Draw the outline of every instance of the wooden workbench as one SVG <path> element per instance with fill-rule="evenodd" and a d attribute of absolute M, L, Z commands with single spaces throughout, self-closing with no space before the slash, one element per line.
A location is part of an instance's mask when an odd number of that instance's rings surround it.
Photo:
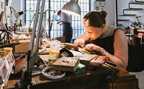
<path fill-rule="evenodd" d="M 132 74 L 120 68 L 117 68 L 115 69 L 104 66 L 100 67 L 99 67 L 92 70 L 85 70 L 85 72 L 77 73 L 67 73 L 65 77 L 61 79 L 53 80 L 47 79 L 40 75 L 33 77 L 33 79 L 36 83 L 36 85 L 32 86 L 32 89 L 112 89 L 112 84 L 109 78 L 110 77 L 112 77 L 114 82 L 113 85 L 113 89 L 139 89 L 138 86 L 138 81 L 134 74 Z M 10 89 L 13 88 L 17 80 L 19 80 L 19 77 L 18 79 L 11 76 L 10 80 L 8 82 L 8 86 L 6 88 Z"/>
<path fill-rule="evenodd" d="M 30 89 L 112 89 L 112 84 L 113 84 L 113 88 L 114 89 L 139 89 L 138 86 L 138 80 L 134 74 L 132 74 L 129 72 L 118 67 L 109 67 L 105 65 L 103 65 L 103 66 L 92 69 L 94 70 L 89 70 L 87 69 L 84 71 L 77 73 L 66 73 L 66 76 L 64 78 L 55 80 L 52 80 L 44 78 L 42 75 L 33 76 L 33 80 L 35 81 L 36 85 L 32 86 L 32 88 Z M 14 75 L 12 75 L 9 80 L 6 89 L 11 89 L 15 88 L 15 85 L 18 80 L 20 80 L 20 76 Z M 24 63 L 21 64 L 17 63 L 20 65 L 24 64 L 25 65 Z M 111 79 L 111 78 L 113 79 L 113 83 L 112 82 Z M 22 62 L 22 60 L 18 61 L 21 62 Z"/>

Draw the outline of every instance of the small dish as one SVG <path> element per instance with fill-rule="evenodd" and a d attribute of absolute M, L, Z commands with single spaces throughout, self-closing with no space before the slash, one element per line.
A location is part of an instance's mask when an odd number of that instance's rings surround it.
<path fill-rule="evenodd" d="M 42 74 L 45 78 L 52 79 L 59 79 L 64 77 L 65 76 L 65 72 L 61 71 L 54 70 L 50 67 L 47 67 L 42 70 Z"/>

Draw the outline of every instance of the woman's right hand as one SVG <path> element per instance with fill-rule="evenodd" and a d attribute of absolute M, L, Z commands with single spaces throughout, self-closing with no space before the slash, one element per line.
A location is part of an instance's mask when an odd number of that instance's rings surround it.
<path fill-rule="evenodd" d="M 83 39 L 76 39 L 74 42 L 74 44 L 78 45 L 82 47 L 84 47 L 85 43 L 85 40 Z"/>

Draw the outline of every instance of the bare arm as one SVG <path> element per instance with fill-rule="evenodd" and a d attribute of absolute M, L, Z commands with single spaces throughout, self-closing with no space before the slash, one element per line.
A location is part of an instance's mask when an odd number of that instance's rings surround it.
<path fill-rule="evenodd" d="M 90 39 L 89 38 L 86 33 L 86 32 L 74 41 L 74 44 L 79 45 L 83 47 L 84 46 L 86 41 Z"/>
<path fill-rule="evenodd" d="M 114 46 L 113 44 L 114 48 L 114 55 L 110 54 L 111 53 L 106 52 L 106 50 L 101 47 L 94 44 L 88 44 L 85 46 L 85 50 L 86 49 L 90 51 L 95 50 L 101 53 L 101 55 L 104 55 L 109 57 L 110 61 L 111 61 L 118 66 L 124 69 L 126 69 L 128 62 L 128 46 L 126 38 L 124 32 L 122 30 L 118 30 L 115 32 L 114 39 Z"/>
<path fill-rule="evenodd" d="M 128 46 L 126 38 L 124 32 L 122 30 L 118 30 L 115 32 L 114 41 L 114 55 L 111 55 L 111 54 L 107 52 L 106 56 L 107 55 L 109 57 L 110 61 L 111 61 L 116 64 L 116 65 L 125 69 L 126 69 L 128 62 Z"/>

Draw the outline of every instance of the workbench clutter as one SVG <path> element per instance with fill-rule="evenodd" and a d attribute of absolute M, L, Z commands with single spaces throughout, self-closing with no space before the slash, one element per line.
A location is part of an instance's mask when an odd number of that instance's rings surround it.
<path fill-rule="evenodd" d="M 73 48 L 71 49 L 66 48 L 67 46 L 63 44 L 60 43 L 60 46 L 59 53 L 60 51 L 59 56 L 56 60 L 55 58 L 55 60 L 52 64 L 52 66 L 48 63 L 45 68 L 44 66 L 41 71 L 42 76 L 39 77 L 42 77 L 46 80 L 49 81 L 53 81 L 51 80 L 57 79 L 59 82 L 59 78 L 61 81 L 61 78 L 64 79 L 68 77 L 68 75 L 76 75 L 74 76 L 81 74 L 82 76 L 82 74 L 86 75 L 87 73 L 86 74 L 87 69 L 85 68 L 87 68 L 87 64 L 90 65 L 91 60 L 93 60 L 94 58 L 94 60 L 99 58 L 99 60 L 96 60 L 102 63 L 100 64 L 102 64 L 107 61 L 105 59 L 104 62 L 101 62 L 106 57 L 99 57 L 98 55 L 94 54 L 88 54 L 84 53 L 84 49 L 83 48 L 82 52 L 78 51 L 75 51 Z M 49 48 L 50 49 L 51 42 L 54 46 L 53 42 L 55 41 L 49 41 L 47 42 L 50 44 L 45 43 L 44 45 L 46 46 L 43 46 L 46 51 L 48 49 L 45 49 L 47 45 Z M 39 56 L 43 59 L 44 58 L 40 56 L 45 56 L 45 59 L 43 60 L 47 60 L 49 62 L 51 61 L 47 59 L 49 59 L 50 55 L 48 54 L 44 54 L 46 55 L 41 55 Z M 21 67 L 22 65 L 16 63 L 15 69 L 17 70 L 18 67 L 17 66 Z M 74 44 L 68 44 L 72 46 Z M 59 44 L 59 41 L 58 43 L 55 45 Z M 35 66 L 33 67 L 37 67 L 39 66 Z M 32 70 L 32 74 L 33 76 L 33 72 Z M 18 62 L 23 62 L 21 61 L 20 61 Z M 36 77 L 37 75 L 39 76 L 37 73 Z M 23 63 L 25 66 L 24 62 Z M 78 47 L 77 49 L 79 49 Z"/>
<path fill-rule="evenodd" d="M 102 56 L 95 54 L 87 54 L 88 52 L 85 53 L 86 50 L 85 49 L 81 50 L 78 51 L 79 47 L 72 44 L 66 43 L 62 45 L 64 46 L 60 46 L 59 43 L 60 42 L 55 41 L 51 42 L 49 42 L 49 45 L 51 45 L 47 47 L 51 48 L 50 47 L 54 50 L 54 49 L 58 50 L 59 48 L 59 53 L 55 52 L 55 51 L 53 52 L 49 51 L 50 53 L 50 55 L 40 55 L 40 56 L 43 60 L 48 62 L 48 66 L 42 70 L 42 74 L 45 78 L 52 79 L 58 79 L 64 77 L 67 72 L 70 73 L 74 73 L 76 74 L 82 71 L 85 71 L 86 67 L 88 69 L 93 69 L 94 67 L 98 67 L 103 65 L 108 59 L 108 57 L 106 56 Z M 56 55 L 59 55 L 59 57 L 54 59 L 51 57 L 50 58 L 51 53 L 54 53 Z M 76 49 L 77 51 L 74 50 Z M 56 44 L 54 43 L 56 42 Z M 58 49 L 57 47 L 58 45 Z M 53 56 L 55 57 L 57 56 Z M 51 47 L 52 46 L 54 47 Z"/>
<path fill-rule="evenodd" d="M 102 64 L 103 64 L 109 60 L 110 59 L 106 56 L 103 56 L 95 54 L 87 54 L 87 50 L 86 53 L 84 53 L 83 52 L 85 52 L 84 49 L 79 51 L 83 51 L 82 52 L 81 54 L 81 52 L 70 50 L 74 55 L 74 56 L 79 58 L 80 59 L 80 63 L 84 64 L 85 65 L 87 69 L 91 69 L 95 67 L 102 66 Z"/>

